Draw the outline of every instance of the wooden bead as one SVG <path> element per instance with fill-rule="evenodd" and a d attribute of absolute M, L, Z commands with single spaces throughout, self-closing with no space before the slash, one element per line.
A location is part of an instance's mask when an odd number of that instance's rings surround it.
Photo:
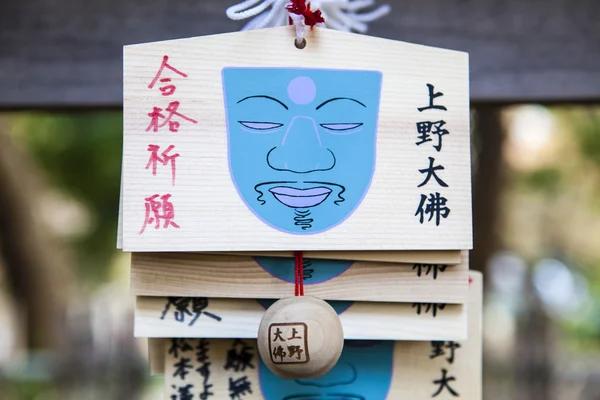
<path fill-rule="evenodd" d="M 344 341 L 342 324 L 335 310 L 327 302 L 312 296 L 300 296 L 282 299 L 274 303 L 265 313 L 260 323 L 257 340 L 259 353 L 266 366 L 276 375 L 285 379 L 312 378 L 324 375 L 336 364 L 342 352 Z"/>

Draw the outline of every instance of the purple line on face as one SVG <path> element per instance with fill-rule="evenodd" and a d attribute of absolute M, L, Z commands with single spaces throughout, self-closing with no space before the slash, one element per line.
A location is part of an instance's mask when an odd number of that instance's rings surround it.
<path fill-rule="evenodd" d="M 285 134 L 282 140 L 282 142 L 281 147 L 285 146 L 285 143 L 287 139 L 287 137 L 294 124 L 296 120 L 301 119 L 307 119 L 312 123 L 313 127 L 313 131 L 315 134 L 319 144 L 319 147 L 322 147 L 322 143 L 321 140 L 316 123 L 312 117 L 304 116 L 295 116 L 291 121 Z"/>
<path fill-rule="evenodd" d="M 278 186 L 270 189 L 269 190 L 279 202 L 289 207 L 296 208 L 308 208 L 313 207 L 323 202 L 328 197 L 332 190 L 326 187 L 317 187 L 306 189 L 301 189 L 285 186 Z"/>

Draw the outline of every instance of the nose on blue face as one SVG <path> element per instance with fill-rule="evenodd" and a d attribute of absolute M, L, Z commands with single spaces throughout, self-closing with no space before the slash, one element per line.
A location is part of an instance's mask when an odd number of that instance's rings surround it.
<path fill-rule="evenodd" d="M 237 191 L 250 210 L 262 221 L 275 229 L 292 234 L 313 234 L 325 231 L 341 223 L 353 213 L 368 191 L 375 168 L 376 137 L 382 73 L 374 71 L 357 71 L 285 68 L 223 68 L 223 86 L 228 129 L 228 142 L 230 173 Z"/>
<path fill-rule="evenodd" d="M 336 163 L 335 155 L 331 149 L 324 147 L 320 135 L 317 125 L 313 118 L 305 116 L 296 116 L 290 122 L 288 128 L 283 137 L 281 144 L 272 148 L 267 155 L 267 162 L 270 167 L 277 171 L 287 171 L 299 174 L 305 174 L 320 171 L 328 171 L 334 168 Z"/>

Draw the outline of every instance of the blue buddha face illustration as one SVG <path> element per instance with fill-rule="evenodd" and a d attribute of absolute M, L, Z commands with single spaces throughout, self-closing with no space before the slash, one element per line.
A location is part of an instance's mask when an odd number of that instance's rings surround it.
<path fill-rule="evenodd" d="M 370 71 L 281 68 L 228 68 L 223 68 L 223 82 L 228 132 L 229 165 L 232 178 L 240 196 L 252 212 L 262 221 L 275 229 L 292 234 L 313 234 L 328 230 L 344 221 L 359 205 L 369 189 L 375 167 L 377 126 L 382 76 L 380 72 Z"/>

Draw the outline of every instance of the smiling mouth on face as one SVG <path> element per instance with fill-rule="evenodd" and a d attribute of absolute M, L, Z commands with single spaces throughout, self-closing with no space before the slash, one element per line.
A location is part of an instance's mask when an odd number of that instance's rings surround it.
<path fill-rule="evenodd" d="M 326 187 L 321 186 L 317 187 L 302 189 L 286 186 L 278 186 L 270 189 L 269 190 L 278 201 L 288 207 L 293 208 L 308 208 L 316 206 L 320 204 L 327 199 L 327 197 L 331 194 L 332 190 Z"/>

